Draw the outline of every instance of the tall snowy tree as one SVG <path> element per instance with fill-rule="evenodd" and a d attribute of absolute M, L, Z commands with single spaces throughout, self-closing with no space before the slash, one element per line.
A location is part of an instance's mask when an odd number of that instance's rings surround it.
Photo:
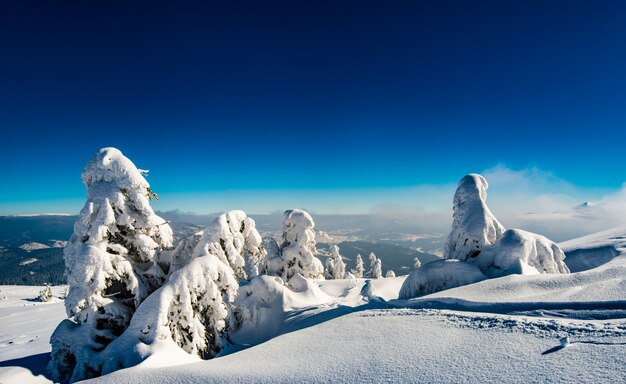
<path fill-rule="evenodd" d="M 367 277 L 371 278 L 375 278 L 377 279 L 382 278 L 382 263 L 380 259 L 376 257 L 376 256 L 372 251 L 369 256 L 370 264 L 370 269 L 368 273 Z"/>
<path fill-rule="evenodd" d="M 488 183 L 480 174 L 468 174 L 459 181 L 453 200 L 453 221 L 452 228 L 444 248 L 444 259 L 457 259 L 463 261 L 473 258 L 479 255 L 485 246 L 494 245 L 506 230 L 495 217 L 486 204 Z"/>
<path fill-rule="evenodd" d="M 65 304 L 70 323 L 61 323 L 52 338 L 52 359 L 49 367 L 56 381 L 64 381 L 88 378 L 96 374 L 96 370 L 88 360 L 86 351 L 101 351 L 126 329 L 135 310 L 146 297 L 161 285 L 166 276 L 163 269 L 169 269 L 168 265 L 159 262 L 159 251 L 172 245 L 172 231 L 166 221 L 156 215 L 150 205 L 150 199 L 156 196 L 143 176 L 145 172 L 138 170 L 133 163 L 115 148 L 103 148 L 90 159 L 82 174 L 82 180 L 87 189 L 87 201 L 74 226 L 74 231 L 64 251 L 64 256 L 69 289 Z M 69 342 L 62 331 L 79 325 L 81 337 L 80 343 Z"/>
<path fill-rule="evenodd" d="M 364 265 L 363 260 L 360 254 L 357 254 L 355 264 L 355 269 L 352 270 L 352 274 L 357 278 L 362 278 L 364 273 Z"/>
<path fill-rule="evenodd" d="M 283 261 L 283 265 L 281 271 L 281 275 L 284 281 L 287 282 L 298 273 L 308 279 L 324 279 L 324 269 L 320 260 L 314 256 L 316 242 L 314 228 L 314 221 L 308 213 L 302 210 L 295 209 L 284 212 L 283 230 L 283 242 L 281 248 L 281 253 Z"/>
<path fill-rule="evenodd" d="M 326 270 L 325 275 L 327 279 L 341 279 L 345 278 L 345 264 L 342 259 L 338 245 L 333 244 L 331 247 L 331 254 L 327 260 L 326 265 Z"/>

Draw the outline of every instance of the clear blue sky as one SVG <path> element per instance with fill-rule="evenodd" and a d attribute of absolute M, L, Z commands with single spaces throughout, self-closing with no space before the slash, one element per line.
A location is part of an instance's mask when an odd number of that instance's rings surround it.
<path fill-rule="evenodd" d="M 504 164 L 514 169 L 537 167 L 585 188 L 618 188 L 626 179 L 626 1 L 403 1 L 167 2 L 17 1 L 0 4 L 0 214 L 80 209 L 85 192 L 80 180 L 80 171 L 91 154 L 104 145 L 118 147 L 141 168 L 151 169 L 150 183 L 162 196 L 202 195 L 217 199 L 240 195 L 253 211 L 255 196 L 271 196 L 273 191 L 313 198 L 318 190 L 329 200 L 353 190 L 384 191 L 417 185 L 454 183 L 465 174 Z M 266 200 L 257 209 L 270 210 Z M 194 208 L 188 198 L 185 210 Z"/>

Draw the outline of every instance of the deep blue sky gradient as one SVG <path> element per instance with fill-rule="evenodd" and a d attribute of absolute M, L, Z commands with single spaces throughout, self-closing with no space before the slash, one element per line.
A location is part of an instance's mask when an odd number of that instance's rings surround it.
<path fill-rule="evenodd" d="M 514 169 L 537 167 L 584 187 L 617 188 L 625 181 L 626 157 L 626 2 L 620 1 L 396 1 L 144 2 L 6 1 L 0 7 L 0 127 L 2 134 L 0 156 L 0 200 L 5 214 L 38 200 L 37 209 L 56 210 L 56 200 L 84 198 L 79 172 L 91 154 L 103 146 L 117 146 L 140 167 L 151 169 L 150 183 L 161 194 L 255 190 L 297 190 L 406 187 L 411 185 L 453 183 L 465 174 L 504 164 Z"/>

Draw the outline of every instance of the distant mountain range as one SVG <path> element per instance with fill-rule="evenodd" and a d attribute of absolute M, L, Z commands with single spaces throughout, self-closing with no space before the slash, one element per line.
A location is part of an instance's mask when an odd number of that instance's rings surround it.
<path fill-rule="evenodd" d="M 26 285 L 59 284 L 65 283 L 64 276 L 63 248 L 71 235 L 76 216 L 46 214 L 39 216 L 35 215 L 21 216 L 0 216 L 0 284 L 22 284 Z M 330 242 L 336 242 L 346 260 L 348 270 L 353 268 L 356 255 L 360 252 L 365 262 L 365 268 L 369 268 L 368 254 L 373 251 L 382 261 L 384 272 L 392 268 L 398 275 L 407 273 L 411 270 L 416 256 L 424 264 L 439 258 L 434 253 L 421 251 L 422 245 L 429 249 L 436 248 L 441 240 L 441 236 L 422 235 L 400 231 L 391 232 L 386 224 L 380 222 L 377 227 L 386 231 L 377 234 L 375 230 L 359 228 L 356 224 L 372 223 L 372 219 L 364 215 L 343 216 L 321 215 L 320 226 L 328 235 L 321 235 L 318 246 L 323 262 Z M 174 231 L 175 242 L 200 230 L 211 221 L 211 216 L 199 216 L 191 223 L 183 220 L 189 217 L 167 217 Z M 282 215 L 259 215 L 254 217 L 262 233 L 280 236 Z"/>

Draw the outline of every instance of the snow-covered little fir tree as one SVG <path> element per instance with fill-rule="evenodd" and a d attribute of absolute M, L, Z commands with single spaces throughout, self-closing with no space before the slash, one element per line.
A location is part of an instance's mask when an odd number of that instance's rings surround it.
<path fill-rule="evenodd" d="M 43 290 L 39 292 L 38 298 L 37 299 L 41 302 L 47 302 L 51 300 L 53 296 L 53 294 L 50 285 L 46 284 Z"/>
<path fill-rule="evenodd" d="M 419 269 L 421 266 L 421 262 L 417 257 L 415 258 L 414 259 L 414 269 Z"/>
<path fill-rule="evenodd" d="M 339 247 L 334 244 L 331 247 L 331 254 L 326 262 L 326 266 L 325 277 L 328 279 L 341 279 L 345 278 L 345 265 L 339 252 Z"/>
<path fill-rule="evenodd" d="M 268 275 L 276 276 L 280 276 L 282 272 L 283 264 L 282 257 L 280 252 L 280 248 L 277 242 L 272 236 L 267 236 L 262 238 L 262 245 L 267 255 L 266 257 L 268 266 L 267 271 Z"/>
<path fill-rule="evenodd" d="M 386 273 L 385 277 L 388 278 L 392 278 L 396 277 L 395 272 L 392 270 L 388 270 Z"/>
<path fill-rule="evenodd" d="M 267 253 L 264 249 L 261 237 L 256 229 L 254 220 L 246 216 L 245 212 L 238 210 L 233 210 L 220 215 L 204 230 L 182 240 L 173 251 L 165 253 L 171 262 L 171 272 L 186 266 L 191 260 L 202 255 L 211 254 L 217 257 L 225 264 L 230 266 L 239 280 L 249 279 L 267 272 L 268 266 Z"/>
<path fill-rule="evenodd" d="M 370 269 L 368 273 L 367 277 L 371 278 L 375 278 L 377 279 L 382 278 L 382 263 L 380 259 L 376 257 L 376 256 L 372 251 L 369 256 L 370 264 Z"/>
<path fill-rule="evenodd" d="M 355 269 L 352 270 L 352 274 L 357 278 L 362 278 L 364 273 L 364 265 L 363 260 L 360 254 L 357 254 L 355 264 Z"/>
<path fill-rule="evenodd" d="M 284 212 L 283 230 L 283 242 L 281 246 L 281 252 L 283 263 L 281 270 L 281 275 L 284 281 L 288 283 L 290 279 L 299 274 L 308 279 L 324 279 L 324 269 L 320 260 L 314 256 L 316 242 L 314 228 L 314 221 L 308 213 L 302 210 L 295 209 Z"/>
<path fill-rule="evenodd" d="M 161 285 L 166 276 L 164 270 L 170 266 L 159 262 L 159 251 L 172 245 L 172 231 L 167 222 L 155 214 L 148 201 L 155 196 L 140 170 L 116 148 L 102 148 L 90 159 L 82 174 L 82 180 L 87 189 L 87 201 L 74 225 L 74 231 L 64 251 L 64 256 L 69 289 L 65 304 L 70 323 L 61 323 L 51 340 L 52 354 L 49 368 L 56 381 L 80 380 L 97 375 L 98 368 L 94 366 L 87 351 L 96 352 L 102 350 L 126 329 L 136 309 L 144 299 Z M 80 326 L 80 339 L 73 343 L 63 331 Z"/>

